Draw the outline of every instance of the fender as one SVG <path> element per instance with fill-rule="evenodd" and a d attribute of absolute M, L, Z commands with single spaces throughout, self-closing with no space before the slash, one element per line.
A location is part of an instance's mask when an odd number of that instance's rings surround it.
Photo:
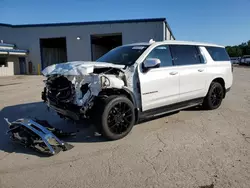
<path fill-rule="evenodd" d="M 133 103 L 135 107 L 135 108 L 136 122 L 135 120 L 136 124 L 137 124 L 139 120 L 140 116 L 140 110 L 138 105 L 139 105 L 133 92 L 127 88 L 125 87 L 123 87 L 123 89 L 127 94 L 127 95 Z"/>
<path fill-rule="evenodd" d="M 133 103 L 136 108 L 138 108 L 138 104 L 135 97 L 134 93 L 127 88 L 125 87 L 123 87 L 123 89 L 129 96 L 129 97 Z"/>

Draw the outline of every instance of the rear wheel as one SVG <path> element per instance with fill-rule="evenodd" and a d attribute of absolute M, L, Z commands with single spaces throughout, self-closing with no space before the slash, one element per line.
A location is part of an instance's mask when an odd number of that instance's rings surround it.
<path fill-rule="evenodd" d="M 210 86 L 210 88 L 207 94 L 207 95 L 204 100 L 203 105 L 204 108 L 210 110 L 217 109 L 221 104 L 224 97 L 224 91 L 223 87 L 220 83 L 216 82 L 212 82 Z"/>
<path fill-rule="evenodd" d="M 99 122 L 101 134 L 105 137 L 110 140 L 115 140 L 120 139 L 124 137 L 131 131 L 133 126 L 135 122 L 135 112 L 133 103 L 127 98 L 124 96 L 111 96 L 104 101 L 100 109 L 99 118 Z"/>

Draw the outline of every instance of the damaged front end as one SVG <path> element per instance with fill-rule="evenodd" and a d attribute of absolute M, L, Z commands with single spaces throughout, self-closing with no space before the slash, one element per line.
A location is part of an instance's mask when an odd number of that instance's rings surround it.
<path fill-rule="evenodd" d="M 47 103 L 48 107 L 53 109 L 57 112 L 60 117 L 70 119 L 77 121 L 84 119 L 90 119 L 92 110 L 95 104 L 95 100 L 100 94 L 103 90 L 108 89 L 122 89 L 126 84 L 126 79 L 124 71 L 121 69 L 125 66 L 115 65 L 107 63 L 101 63 L 93 64 L 93 62 L 85 63 L 87 62 L 68 62 L 70 63 L 59 64 L 48 67 L 42 72 L 46 77 L 44 90 L 42 93 L 42 99 Z"/>

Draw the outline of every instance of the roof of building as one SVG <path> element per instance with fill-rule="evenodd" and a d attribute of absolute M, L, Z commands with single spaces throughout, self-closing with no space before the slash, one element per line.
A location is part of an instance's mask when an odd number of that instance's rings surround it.
<path fill-rule="evenodd" d="M 81 25 L 88 25 L 105 24 L 109 24 L 126 23 L 143 22 L 162 22 L 166 21 L 166 18 L 149 18 L 145 19 L 137 19 L 119 20 L 114 20 L 102 21 L 98 21 L 80 22 L 76 22 L 58 23 L 53 23 L 35 24 L 30 24 L 14 25 L 10 24 L 0 23 L 0 25 L 4 26 L 15 27 L 13 28 L 26 27 L 38 27 L 55 26 L 64 26 Z"/>
<path fill-rule="evenodd" d="M 35 24 L 30 24 L 14 25 L 10 24 L 0 23 L 0 26 L 3 26 L 15 28 L 33 27 L 42 27 L 59 26 L 70 26 L 87 25 L 92 25 L 103 24 L 107 24 L 132 23 L 152 22 L 165 22 L 170 32 L 174 39 L 176 39 L 175 38 L 171 29 L 165 18 L 147 18 L 145 19 L 136 19 L 118 20 L 98 21 L 79 22 L 75 22 L 59 23 L 53 23 Z"/>
<path fill-rule="evenodd" d="M 28 54 L 28 50 L 13 49 L 0 49 L 0 54 L 7 55 L 27 55 Z"/>
<path fill-rule="evenodd" d="M 28 51 L 29 50 L 24 50 L 16 48 L 14 44 L 2 43 L 0 43 L 0 54 L 19 55 L 27 55 Z"/>
<path fill-rule="evenodd" d="M 11 52 L 24 53 L 28 53 L 28 50 L 14 49 L 1 49 L 0 47 L 0 52 Z"/>
<path fill-rule="evenodd" d="M 0 43 L 0 47 L 14 47 L 15 45 L 14 44 Z"/>

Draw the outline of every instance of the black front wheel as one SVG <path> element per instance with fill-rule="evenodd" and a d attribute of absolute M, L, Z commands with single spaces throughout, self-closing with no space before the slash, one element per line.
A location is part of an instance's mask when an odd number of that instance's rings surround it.
<path fill-rule="evenodd" d="M 207 95 L 204 100 L 203 107 L 206 109 L 210 110 L 217 109 L 221 104 L 224 97 L 224 91 L 223 87 L 220 83 L 216 82 L 212 82 L 210 86 L 210 88 L 207 94 Z"/>
<path fill-rule="evenodd" d="M 100 126 L 102 135 L 109 139 L 110 140 L 115 140 L 120 139 L 124 137 L 131 131 L 133 126 L 135 122 L 135 108 L 133 104 L 129 99 L 124 96 L 114 96 L 116 97 L 111 97 L 107 98 L 100 109 Z"/>

